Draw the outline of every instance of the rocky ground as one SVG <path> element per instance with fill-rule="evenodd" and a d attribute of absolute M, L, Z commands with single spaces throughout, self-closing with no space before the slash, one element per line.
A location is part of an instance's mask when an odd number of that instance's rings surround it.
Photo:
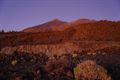
<path fill-rule="evenodd" d="M 120 54 L 120 47 L 116 46 L 111 46 L 113 47 L 108 47 L 100 49 L 95 50 L 94 52 L 90 51 L 84 50 L 81 52 L 74 52 L 74 54 L 63 54 L 59 55 L 55 54 L 51 56 L 47 55 L 44 53 L 31 54 L 26 52 L 21 52 L 15 51 L 11 54 L 0 54 L 0 80 L 79 80 L 75 78 L 76 75 L 74 70 L 78 64 L 82 63 L 83 61 L 90 60 L 94 61 L 99 65 L 103 67 L 108 73 L 105 75 L 110 75 L 111 77 L 111 79 L 116 80 L 120 79 L 120 58 L 119 60 Z M 96 80 L 101 80 L 99 79 L 94 79 Z M 107 80 L 109 80 L 110 79 L 105 79 Z M 92 80 L 94 80 L 93 79 L 89 79 Z M 104 79 L 100 79 L 103 80 L 105 80 Z M 78 79 L 81 80 L 83 79 Z M 84 80 L 86 80 L 85 78 Z"/>

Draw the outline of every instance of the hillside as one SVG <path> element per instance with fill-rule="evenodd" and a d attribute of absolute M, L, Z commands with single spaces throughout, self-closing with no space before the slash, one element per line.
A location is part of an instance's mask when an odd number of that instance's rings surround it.
<path fill-rule="evenodd" d="M 72 31 L 69 31 L 69 30 L 73 30 L 75 32 L 73 37 L 71 38 L 74 40 L 85 40 L 92 41 L 90 40 L 95 41 L 120 41 L 120 34 L 119 36 L 120 32 L 120 22 L 105 21 L 96 21 L 98 22 L 89 23 L 85 23 L 81 24 L 81 23 L 73 25 L 69 28 L 67 29 L 66 29 L 65 33 L 67 30 L 70 32 Z"/>
<path fill-rule="evenodd" d="M 64 29 L 65 27 L 66 24 L 67 26 L 67 22 L 59 20 L 60 19 L 55 19 L 53 20 L 48 22 L 35 26 L 28 28 L 24 29 L 23 32 L 35 32 L 48 31 L 60 31 Z"/>
<path fill-rule="evenodd" d="M 32 45 L 39 44 L 56 44 L 65 42 L 70 41 L 74 41 L 72 42 L 77 41 L 120 41 L 120 22 L 104 21 L 96 21 L 98 22 L 90 23 L 86 23 L 80 24 L 82 23 L 75 25 L 69 25 L 69 28 L 68 28 L 63 31 L 55 31 L 49 30 L 49 31 L 33 32 L 35 31 L 31 32 L 12 32 L 4 33 L 0 33 L 0 46 L 1 48 L 6 46 L 10 46 L 23 45 L 28 44 Z"/>
<path fill-rule="evenodd" d="M 62 31 L 68 28 L 72 25 L 74 26 L 75 25 L 85 23 L 93 23 L 97 21 L 93 20 L 85 19 L 80 19 L 70 22 L 68 22 L 62 21 L 58 19 L 54 19 L 52 20 L 39 25 L 31 27 L 26 28 L 23 30 L 21 31 L 24 32 L 39 32 L 52 31 Z"/>

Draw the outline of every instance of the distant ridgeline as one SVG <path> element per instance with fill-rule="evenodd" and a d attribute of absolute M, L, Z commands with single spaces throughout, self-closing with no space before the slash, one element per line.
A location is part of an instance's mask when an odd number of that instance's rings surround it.
<path fill-rule="evenodd" d="M 7 46 L 11 46 L 26 45 L 31 45 L 48 44 L 58 44 L 70 41 L 76 42 L 74 41 L 120 41 L 120 22 L 108 21 L 90 21 L 86 20 L 86 22 L 81 22 L 81 20 L 79 20 L 72 22 L 65 22 L 58 20 L 54 20 L 40 25 L 38 26 L 33 27 L 22 30 L 24 31 L 16 32 L 0 32 L 0 48 L 6 47 Z M 57 29 L 59 28 L 60 26 L 60 29 Z M 57 26 L 58 28 L 56 28 Z M 42 27 L 43 26 L 45 27 Z"/>

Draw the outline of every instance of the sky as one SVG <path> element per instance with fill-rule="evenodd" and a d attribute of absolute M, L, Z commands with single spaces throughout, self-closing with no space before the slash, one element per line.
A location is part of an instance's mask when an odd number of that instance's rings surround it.
<path fill-rule="evenodd" d="M 0 30 L 10 31 L 12 30 L 19 31 L 25 28 L 40 24 L 51 20 L 57 18 L 64 21 L 71 21 L 83 18 L 93 19 L 98 20 L 103 20 L 107 19 L 108 20 L 116 20 L 114 21 L 120 20 L 120 0 L 0 0 Z"/>

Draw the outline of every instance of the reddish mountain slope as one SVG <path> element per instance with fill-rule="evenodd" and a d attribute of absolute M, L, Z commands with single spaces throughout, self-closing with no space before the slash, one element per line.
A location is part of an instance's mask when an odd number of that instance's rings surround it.
<path fill-rule="evenodd" d="M 88 23 L 92 23 L 96 22 L 96 20 L 84 19 L 79 19 L 77 20 L 73 21 L 70 23 L 74 25 L 77 24 Z"/>
<path fill-rule="evenodd" d="M 65 30 L 65 29 L 70 27 L 71 25 L 75 26 L 74 25 L 85 23 L 91 23 L 95 22 L 95 20 L 83 19 L 76 20 L 68 23 L 69 22 L 62 21 L 58 19 L 53 19 L 55 20 L 52 20 L 43 24 L 42 24 L 28 28 L 24 29 L 23 32 L 38 32 L 51 31 L 61 31 Z"/>
<path fill-rule="evenodd" d="M 75 40 L 87 40 L 90 41 L 88 40 L 102 41 L 100 40 L 105 41 L 103 40 L 107 41 L 105 40 L 109 41 L 114 40 L 112 41 L 116 40 L 114 41 L 120 41 L 120 22 L 105 21 L 96 21 L 98 22 L 90 23 L 85 23 L 81 24 L 81 23 L 74 25 L 73 25 L 69 28 L 66 30 L 73 30 L 75 32 L 72 39 Z"/>
<path fill-rule="evenodd" d="M 23 32 L 35 32 L 48 31 L 60 31 L 64 29 L 65 27 L 66 24 L 67 26 L 67 22 L 62 21 L 58 19 L 54 19 L 54 20 L 47 22 L 43 24 L 32 27 L 28 28 L 23 30 Z"/>
<path fill-rule="evenodd" d="M 63 31 L 51 31 L 53 30 L 39 32 L 39 30 L 37 28 L 33 30 L 30 30 L 30 32 L 26 30 L 26 32 L 21 32 L 5 33 L 0 33 L 0 46 L 1 48 L 7 46 L 13 46 L 27 44 L 35 45 L 42 44 L 55 44 L 62 43 L 66 41 L 79 41 L 77 42 L 82 41 L 120 41 L 120 22 L 104 21 L 96 21 L 98 22 L 90 23 L 82 23 L 67 26 L 70 28 L 68 28 Z M 55 21 L 58 22 L 60 21 Z M 54 20 L 53 22 L 55 22 Z M 50 23 L 51 25 L 51 22 Z M 38 27 L 39 29 L 39 26 Z"/>

